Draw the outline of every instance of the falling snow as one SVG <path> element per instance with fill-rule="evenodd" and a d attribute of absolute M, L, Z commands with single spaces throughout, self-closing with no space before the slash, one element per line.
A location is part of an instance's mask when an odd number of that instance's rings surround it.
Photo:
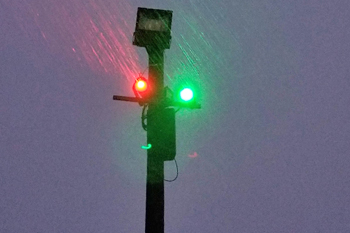
<path fill-rule="evenodd" d="M 4 0 L 0 4 L 0 98 L 0 232 L 144 232 L 146 153 L 140 146 L 146 145 L 146 135 L 141 126 L 141 109 L 137 104 L 112 101 L 113 94 L 132 95 L 131 87 L 135 79 L 147 69 L 148 58 L 145 49 L 131 45 L 138 6 L 173 10 L 171 49 L 165 51 L 165 84 L 174 90 L 185 83 L 193 87 L 202 105 L 202 110 L 182 110 L 177 113 L 177 159 L 179 167 L 179 179 L 165 186 L 165 228 L 167 232 L 350 232 L 350 172 L 349 75 L 349 2 L 344 0 L 334 1 L 236 1 L 220 0 L 216 1 L 100 0 L 38 0 L 34 1 Z M 166 176 L 172 178 L 176 170 L 173 162 L 167 162 L 165 166 Z"/>

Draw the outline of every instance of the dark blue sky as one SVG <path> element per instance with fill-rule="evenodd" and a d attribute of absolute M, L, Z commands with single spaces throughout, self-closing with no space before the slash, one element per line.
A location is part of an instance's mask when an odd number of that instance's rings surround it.
<path fill-rule="evenodd" d="M 76 0 L 44 1 L 0 0 L 0 232 L 143 232 L 145 222 L 146 152 L 140 148 L 146 141 L 146 135 L 141 126 L 141 108 L 136 104 L 113 101 L 112 95 L 132 95 L 131 86 L 138 73 L 147 69 L 147 55 L 144 49 L 132 46 L 131 41 L 135 25 L 137 7 L 159 8 L 173 10 L 172 45 L 166 52 L 165 71 L 165 84 L 173 88 L 182 83 L 188 83 L 196 86 L 202 106 L 202 110 L 182 110 L 177 113 L 177 158 L 180 174 L 176 181 L 165 185 L 165 233 L 200 232 L 350 232 L 350 119 L 350 71 L 349 1 L 275 1 L 271 0 L 165 1 Z M 165 178 L 170 179 L 177 175 L 173 161 L 165 164 Z"/>

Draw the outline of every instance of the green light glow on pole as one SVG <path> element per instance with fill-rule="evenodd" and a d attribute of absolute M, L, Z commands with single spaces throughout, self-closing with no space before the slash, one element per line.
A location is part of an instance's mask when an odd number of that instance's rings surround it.
<path fill-rule="evenodd" d="M 147 150 L 151 148 L 152 146 L 153 145 L 149 144 L 146 146 L 141 146 L 141 148 Z"/>
<path fill-rule="evenodd" d="M 185 101 L 186 102 L 192 100 L 194 95 L 192 90 L 189 88 L 185 88 L 180 91 L 180 96 L 181 100 Z"/>

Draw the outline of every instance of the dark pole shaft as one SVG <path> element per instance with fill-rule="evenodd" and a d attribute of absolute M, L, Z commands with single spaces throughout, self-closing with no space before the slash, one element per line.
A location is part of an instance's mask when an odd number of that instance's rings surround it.
<path fill-rule="evenodd" d="M 146 220 L 145 233 L 164 233 L 164 163 L 161 152 L 158 148 L 153 147 L 147 151 L 147 174 L 146 197 Z M 163 79 L 164 71 L 164 50 L 156 47 L 147 47 L 147 51 L 149 58 L 149 72 L 148 81 L 155 92 L 156 99 L 163 99 L 164 77 Z M 147 143 L 151 144 L 156 140 L 158 140 L 154 133 L 157 128 L 157 122 L 152 122 L 158 117 L 151 117 L 159 113 L 161 106 L 156 103 L 150 103 L 148 107 L 147 118 Z"/>

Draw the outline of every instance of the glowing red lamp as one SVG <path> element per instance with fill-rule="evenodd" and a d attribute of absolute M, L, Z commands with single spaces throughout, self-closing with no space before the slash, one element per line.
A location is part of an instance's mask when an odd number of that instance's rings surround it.
<path fill-rule="evenodd" d="M 143 78 L 142 77 L 138 78 L 135 82 L 134 87 L 136 91 L 140 93 L 141 91 L 141 93 L 147 91 L 148 86 L 147 82 L 148 81 Z"/>

